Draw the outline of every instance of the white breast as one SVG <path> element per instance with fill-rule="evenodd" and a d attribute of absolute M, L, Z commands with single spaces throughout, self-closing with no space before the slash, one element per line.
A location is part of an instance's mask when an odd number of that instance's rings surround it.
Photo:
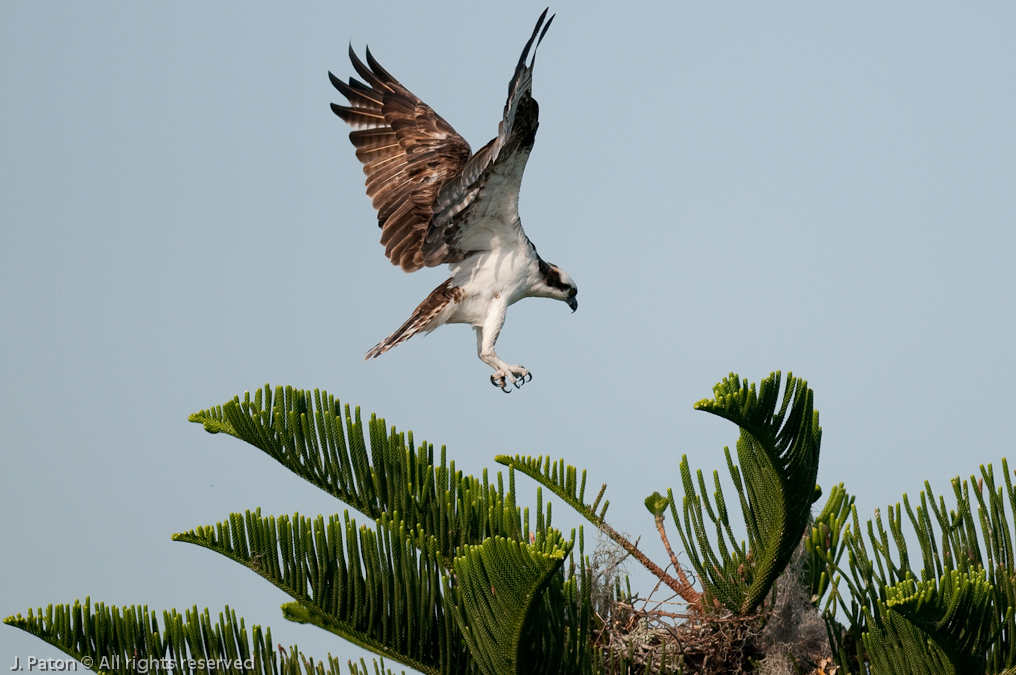
<path fill-rule="evenodd" d="M 538 263 L 529 246 L 502 248 L 475 254 L 459 263 L 450 266 L 453 276 L 453 285 L 463 290 L 465 295 L 447 321 L 451 323 L 467 323 L 474 326 L 481 325 L 496 301 L 510 305 L 527 296 L 538 270 Z"/>

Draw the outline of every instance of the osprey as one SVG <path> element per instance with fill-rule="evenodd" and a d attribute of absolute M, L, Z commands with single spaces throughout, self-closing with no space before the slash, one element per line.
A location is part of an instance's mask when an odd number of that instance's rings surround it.
<path fill-rule="evenodd" d="M 525 297 L 557 298 L 577 310 L 577 287 L 567 273 L 542 259 L 522 228 L 517 206 L 521 180 L 538 128 L 538 106 L 531 93 L 535 51 L 551 23 L 545 9 L 526 44 L 512 78 L 498 135 L 474 154 L 467 142 L 443 119 L 380 66 L 367 48 L 365 66 L 350 46 L 349 55 L 354 69 L 366 83 L 350 78 L 347 85 L 329 72 L 331 83 L 348 101 L 348 107 L 332 103 L 332 110 L 354 129 L 349 135 L 366 174 L 366 191 L 376 210 L 386 257 L 407 272 L 448 263 L 452 276 L 431 292 L 405 323 L 366 354 L 365 360 L 377 357 L 421 331 L 429 332 L 446 323 L 466 323 L 476 328 L 478 357 L 495 370 L 490 381 L 507 393 L 533 377 L 526 368 L 504 362 L 493 350 L 509 306 Z M 526 64 L 531 48 L 534 57 Z"/>

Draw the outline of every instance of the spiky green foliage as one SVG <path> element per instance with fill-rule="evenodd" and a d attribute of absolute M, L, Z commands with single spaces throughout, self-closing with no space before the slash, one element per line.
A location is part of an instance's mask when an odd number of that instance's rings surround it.
<path fill-rule="evenodd" d="M 289 620 L 316 625 L 351 641 L 427 674 L 469 672 L 457 626 L 446 610 L 442 589 L 442 567 L 434 537 L 413 537 L 404 524 L 379 519 L 374 530 L 359 526 L 347 515 L 311 519 L 299 516 L 262 517 L 259 511 L 231 515 L 228 521 L 173 536 L 174 540 L 197 544 L 219 553 L 253 570 L 295 599 L 282 607 Z"/>
<path fill-rule="evenodd" d="M 190 417 L 211 432 L 229 434 L 251 443 L 299 475 L 370 518 L 374 526 L 358 525 L 351 517 L 262 517 L 259 510 L 173 536 L 225 555 L 262 576 L 294 598 L 282 607 L 286 619 L 313 624 L 431 675 L 678 673 L 686 667 L 681 654 L 664 649 L 636 661 L 631 648 L 602 647 L 606 626 L 592 611 L 592 572 L 585 557 L 582 528 L 567 541 L 551 525 L 551 510 L 538 487 L 532 529 L 529 510 L 516 507 L 514 469 L 529 475 L 610 536 L 675 590 L 684 588 L 605 522 L 604 484 L 591 504 L 585 503 L 586 473 L 548 457 L 497 457 L 508 469 L 508 485 L 463 475 L 428 443 L 419 444 L 372 415 L 368 425 L 326 392 L 267 387 Z M 645 499 L 673 562 L 677 563 L 663 530 L 668 508 L 706 596 L 688 601 L 708 612 L 717 602 L 749 622 L 803 538 L 806 556 L 802 581 L 811 591 L 813 604 L 824 604 L 832 646 L 844 673 L 1016 675 L 1016 557 L 1010 511 L 1016 514 L 1016 495 L 1005 459 L 1000 486 L 990 464 L 968 481 L 953 480 L 954 508 L 926 487 L 914 507 L 907 496 L 862 526 L 852 499 L 840 485 L 833 488 L 824 509 L 810 522 L 810 508 L 821 492 L 815 485 L 821 430 L 807 383 L 789 375 L 781 395 L 779 372 L 754 387 L 732 374 L 714 388 L 715 398 L 695 405 L 738 424 L 737 465 L 725 448 L 727 467 L 739 498 L 748 541 L 735 539 L 717 471 L 713 471 L 711 491 L 701 470 L 693 475 L 685 457 L 680 464 L 684 497 L 680 514 L 672 490 Z M 270 631 L 254 626 L 250 637 L 228 606 L 215 623 L 208 611 L 163 612 L 163 629 L 147 607 L 96 607 L 86 604 L 61 605 L 4 620 L 104 672 L 136 672 L 139 659 L 170 659 L 178 672 L 199 672 L 201 659 L 223 659 L 244 664 L 224 672 L 339 674 L 338 659 L 307 660 L 296 648 L 273 650 Z M 912 563 L 905 526 L 908 520 L 920 552 L 920 568 Z M 349 665 L 350 675 L 367 675 L 367 664 Z M 849 625 L 841 626 L 831 609 L 835 602 Z M 382 660 L 373 673 L 391 675 Z"/>
<path fill-rule="evenodd" d="M 845 629 L 830 621 L 835 638 L 847 644 L 838 657 L 846 665 L 855 658 L 848 643 L 857 642 L 856 658 L 887 672 L 898 652 L 928 653 L 927 662 L 943 664 L 938 672 L 978 672 L 997 673 L 1016 667 L 1016 621 L 1014 617 L 1014 557 L 1010 510 L 1016 510 L 1016 496 L 1006 460 L 1002 461 L 1004 485 L 998 487 L 991 464 L 980 468 L 980 477 L 952 481 L 954 507 L 949 509 L 943 496 L 936 497 L 927 481 L 915 508 L 905 493 L 902 504 L 890 505 L 886 510 L 888 529 L 880 511 L 863 528 L 854 508 L 851 524 L 844 532 L 850 571 L 841 578 L 850 595 L 838 594 L 840 606 L 848 621 Z M 967 618 L 944 623 L 928 612 L 946 602 L 947 597 Z M 909 523 L 920 552 L 920 569 L 912 564 L 905 525 Z M 907 609 L 916 604 L 924 610 L 917 612 Z M 907 603 L 893 605 L 905 596 Z"/>
<path fill-rule="evenodd" d="M 883 606 L 878 610 L 881 623 L 873 626 L 863 637 L 864 644 L 873 648 L 863 659 L 868 665 L 868 670 L 861 670 L 857 672 L 869 672 L 874 675 L 958 675 L 945 654 L 919 629 L 912 623 L 897 613 L 885 610 Z M 844 665 L 847 673 L 851 671 Z"/>
<path fill-rule="evenodd" d="M 565 464 L 564 458 L 552 461 L 550 456 L 539 456 L 535 457 L 499 455 L 494 458 L 499 463 L 529 476 L 546 487 L 590 522 L 598 526 L 602 523 L 610 503 L 608 499 L 599 506 L 607 487 L 604 483 L 591 505 L 584 502 L 586 483 L 586 470 L 581 471 L 581 480 L 578 479 L 578 470 L 573 466 Z"/>
<path fill-rule="evenodd" d="M 551 526 L 551 509 L 539 493 L 532 530 L 529 509 L 515 507 L 514 474 L 509 470 L 507 490 L 500 473 L 495 484 L 462 474 L 442 456 L 436 465 L 433 445 L 414 446 L 412 436 L 387 430 L 384 420 L 372 416 L 368 426 L 327 393 L 267 387 L 190 417 L 212 433 L 226 433 L 251 443 L 294 472 L 375 520 L 373 529 L 359 526 L 350 518 L 262 517 L 259 511 L 231 515 L 228 521 L 173 536 L 176 540 L 202 545 L 249 567 L 294 598 L 282 608 L 286 619 L 311 623 L 424 672 L 455 675 L 478 672 L 460 625 L 476 626 L 475 622 L 462 623 L 457 599 L 448 604 L 448 589 L 459 589 L 453 558 L 469 567 L 467 551 L 494 538 L 519 543 L 532 536 L 539 546 L 562 539 Z M 564 570 L 557 563 L 551 578 L 527 604 L 514 604 L 530 619 L 523 637 L 532 637 L 535 626 L 556 631 L 558 659 L 546 661 L 551 669 L 586 673 L 595 661 L 589 639 L 591 611 L 584 556 L 580 547 L 580 564 Z M 502 646 L 472 632 L 474 650 L 500 654 Z M 511 570 L 513 564 L 498 562 L 496 550 L 486 568 Z M 571 545 L 543 552 L 562 560 Z M 555 621 L 548 621 L 548 598 L 552 596 Z M 12 616 L 11 623 L 30 630 L 32 625 Z M 85 622 L 86 633 L 98 624 Z"/>
<path fill-rule="evenodd" d="M 242 618 L 238 621 L 234 611 L 227 606 L 214 623 L 207 608 L 200 612 L 196 606 L 181 615 L 175 610 L 164 612 L 162 630 L 155 614 L 146 607 L 110 607 L 98 602 L 93 608 L 88 597 L 83 604 L 48 606 L 46 610 L 7 618 L 3 623 L 20 628 L 40 638 L 98 672 L 133 674 L 142 671 L 164 670 L 183 673 L 209 672 L 208 662 L 214 662 L 216 672 L 282 675 L 340 675 L 339 661 L 330 655 L 324 663 L 305 659 L 295 645 L 284 651 L 274 649 L 270 629 L 263 631 L 256 624 L 249 636 Z"/>
<path fill-rule="evenodd" d="M 984 672 L 984 650 L 992 638 L 990 609 L 993 588 L 987 581 L 983 569 L 971 573 L 949 570 L 937 581 L 916 582 L 913 578 L 887 589 L 886 610 L 896 612 L 926 633 L 955 667 L 955 672 L 976 675 Z"/>
<path fill-rule="evenodd" d="M 412 437 L 387 429 L 384 420 L 370 418 L 368 447 L 358 409 L 354 415 L 340 403 L 326 393 L 267 387 L 190 417 L 211 432 L 226 432 L 253 444 L 307 480 L 376 520 L 376 534 L 345 519 L 345 547 L 338 518 L 311 520 L 232 515 L 230 522 L 175 536 L 220 552 L 260 573 L 296 599 L 283 608 L 288 619 L 312 623 L 426 673 L 471 673 L 497 655 L 507 660 L 514 646 L 491 638 L 498 633 L 477 632 L 476 615 L 470 623 L 447 593 L 459 592 L 471 550 L 498 539 L 524 546 L 522 532 L 529 533 L 539 545 L 561 537 L 550 525 L 550 504 L 545 511 L 539 491 L 534 529 L 530 532 L 529 510 L 521 511 L 514 504 L 514 477 L 510 470 L 507 492 L 499 474 L 496 486 L 461 474 L 448 466 L 442 449 L 440 465 L 435 466 L 433 446 L 424 443 L 415 449 Z M 544 661 L 557 670 L 565 663 L 591 663 L 588 641 L 589 600 L 572 573 L 567 580 L 557 565 L 554 579 L 529 601 L 545 607 L 549 594 L 558 599 L 556 611 L 579 621 L 554 643 L 562 658 Z M 496 557 L 507 550 L 502 546 L 486 556 L 487 569 L 512 569 L 515 561 L 499 563 Z M 545 616 L 516 601 L 512 608 L 526 610 L 526 616 Z M 564 623 L 543 620 L 533 625 L 564 627 Z M 468 636 L 459 632 L 463 626 L 471 627 Z"/>
<path fill-rule="evenodd" d="M 734 539 L 718 475 L 714 471 L 715 509 L 708 498 L 703 475 L 698 473 L 699 496 L 685 457 L 680 466 L 685 497 L 682 523 L 672 491 L 646 501 L 647 509 L 669 506 L 690 561 L 704 587 L 707 605 L 716 601 L 735 613 L 746 615 L 757 609 L 789 562 L 810 519 L 810 507 L 821 492 L 816 486 L 821 430 L 813 403 L 813 394 L 804 381 L 789 375 L 781 397 L 781 375 L 777 371 L 761 382 L 758 388 L 732 374 L 714 387 L 715 399 L 700 401 L 695 407 L 728 419 L 742 428 L 737 447 L 740 468 L 734 465 L 726 448 L 727 464 L 739 495 L 749 538 L 747 545 Z M 584 503 L 586 473 L 579 479 L 575 468 L 548 457 L 499 456 L 496 461 L 525 473 L 547 487 L 588 520 L 598 526 L 664 582 L 687 598 L 695 596 L 685 584 L 674 579 L 603 522 L 608 501 L 597 514 L 603 488 L 592 505 Z M 715 531 L 716 551 L 712 547 L 710 531 Z"/>
<path fill-rule="evenodd" d="M 671 512 L 692 565 L 704 586 L 707 602 L 714 599 L 733 612 L 746 616 L 758 607 L 789 562 L 808 524 L 811 505 L 821 494 L 816 485 L 821 433 L 812 393 L 806 382 L 789 374 L 781 397 L 781 373 L 773 373 L 756 387 L 732 374 L 714 387 L 715 399 L 701 401 L 695 406 L 736 423 L 742 429 L 737 445 L 739 467 L 732 462 L 729 451 L 725 449 L 728 467 L 739 496 L 749 541 L 738 543 L 733 534 L 717 471 L 713 474 L 715 508 L 710 502 L 702 472 L 698 471 L 697 491 L 685 456 L 680 465 L 684 490 L 683 525 L 670 491 Z M 710 530 L 715 532 L 716 552 L 711 542 Z M 703 512 L 713 525 L 707 525 Z"/>
<path fill-rule="evenodd" d="M 564 608 L 560 570 L 570 547 L 556 538 L 530 545 L 493 536 L 479 545 L 468 547 L 453 561 L 458 583 L 453 587 L 450 582 L 446 591 L 458 597 L 455 615 L 473 658 L 484 675 L 548 675 L 560 673 L 564 654 Z"/>
<path fill-rule="evenodd" d="M 226 433 L 254 445 L 288 469 L 372 519 L 384 517 L 416 527 L 436 538 L 442 556 L 451 561 L 458 546 L 475 543 L 489 536 L 502 536 L 521 541 L 520 515 L 511 486 L 506 493 L 499 477 L 498 487 L 456 471 L 454 461 L 449 465 L 442 447 L 439 466 L 434 463 L 434 446 L 425 442 L 415 448 L 412 435 L 386 429 L 385 420 L 372 415 L 365 430 L 358 407 L 353 413 L 325 391 L 276 387 L 274 391 L 267 383 L 262 389 L 236 397 L 222 405 L 190 415 L 190 421 L 203 424 L 209 433 Z M 369 433 L 369 447 L 363 435 Z"/>
<path fill-rule="evenodd" d="M 707 608 L 718 602 L 732 612 L 739 612 L 746 596 L 751 572 L 749 549 L 743 542 L 738 543 L 731 528 L 718 472 L 713 472 L 715 510 L 709 499 L 703 473 L 697 471 L 698 492 L 693 484 L 687 457 L 683 455 L 680 467 L 684 496 L 683 502 L 684 524 L 678 515 L 672 488 L 668 490 L 668 505 L 691 565 L 702 583 Z M 727 460 L 733 476 L 737 470 L 726 451 Z M 738 492 L 743 496 L 743 488 L 738 485 Z M 709 518 L 711 525 L 707 525 L 705 517 Z M 715 551 L 712 543 L 715 538 Z"/>
<path fill-rule="evenodd" d="M 326 393 L 267 387 L 190 416 L 212 433 L 226 433 L 248 442 L 373 521 L 372 527 L 357 524 L 350 516 L 262 516 L 259 511 L 233 515 L 223 522 L 174 535 L 175 540 L 197 544 L 243 564 L 291 596 L 282 611 L 288 620 L 313 624 L 428 674 L 457 675 L 523 673 L 569 674 L 628 672 L 637 664 L 629 651 L 596 646 L 606 625 L 592 611 L 592 575 L 584 551 L 582 528 L 568 541 L 551 526 L 551 508 L 538 489 L 532 529 L 529 510 L 516 507 L 514 468 L 531 476 L 617 541 L 673 587 L 675 581 L 605 523 L 604 486 L 590 505 L 585 503 L 586 473 L 551 458 L 497 457 L 508 469 L 507 489 L 500 473 L 493 482 L 463 475 L 428 443 L 419 444 L 373 415 L 365 426 L 356 412 Z M 751 612 L 782 567 L 786 542 L 800 536 L 799 520 L 815 496 L 814 473 L 820 433 L 807 386 L 791 376 L 780 408 L 778 373 L 761 383 L 758 394 L 734 376 L 716 386 L 716 399 L 697 406 L 737 422 L 742 428 L 738 449 L 740 471 L 726 453 L 749 527 L 749 546 L 734 542 L 720 490 L 715 513 L 707 500 L 704 507 L 721 537 L 718 557 L 712 554 L 686 461 L 681 467 L 685 485 L 685 523 L 696 517 L 695 541 L 722 575 L 699 574 L 714 598 L 720 583 L 741 578 L 733 605 L 742 613 Z M 255 626 L 254 647 L 248 649 L 243 628 L 229 612 L 216 627 L 194 610 L 194 628 L 180 631 L 179 654 L 248 654 L 264 659 L 264 672 L 338 672 L 336 660 L 315 664 L 294 651 L 276 654 Z M 128 653 L 125 644 L 145 644 L 131 653 L 156 653 L 160 646 L 157 624 L 146 614 L 140 621 L 131 616 L 79 622 L 78 632 L 54 631 L 52 625 L 76 625 L 64 618 L 47 624 L 14 618 L 8 621 L 72 651 L 79 644 L 94 644 L 96 653 Z M 645 673 L 681 672 L 683 658 L 665 648 L 636 665 Z M 666 498 L 656 493 L 650 506 L 664 542 L 663 515 L 668 505 L 676 520 L 672 492 Z M 111 634 L 126 643 L 102 641 Z"/>
<path fill-rule="evenodd" d="M 992 589 L 983 570 L 972 573 L 950 570 L 938 580 L 918 582 L 911 577 L 900 583 L 886 588 L 887 601 L 878 603 L 876 613 L 869 616 L 870 631 L 863 636 L 873 675 L 904 675 L 932 672 L 948 675 L 982 675 L 985 671 L 984 650 L 992 638 L 990 609 Z"/>
<path fill-rule="evenodd" d="M 846 547 L 846 543 L 843 533 L 849 518 L 854 501 L 854 497 L 848 494 L 841 483 L 833 487 L 821 512 L 816 516 L 808 533 L 804 544 L 807 555 L 805 566 L 805 573 L 812 597 L 812 601 L 817 605 L 830 589 Z M 824 609 L 828 610 L 835 607 L 836 597 L 835 586 L 824 604 Z"/>
<path fill-rule="evenodd" d="M 686 588 L 650 559 L 632 542 L 608 525 L 603 519 L 610 502 L 605 501 L 597 514 L 597 509 L 606 490 L 606 484 L 602 485 L 592 505 L 583 502 L 586 483 L 586 471 L 581 473 L 581 483 L 577 479 L 578 473 L 574 466 L 565 464 L 563 459 L 552 461 L 550 457 L 540 457 L 506 456 L 496 457 L 498 462 L 527 475 L 548 488 L 615 542 L 624 550 L 663 582 L 679 593 Z"/>

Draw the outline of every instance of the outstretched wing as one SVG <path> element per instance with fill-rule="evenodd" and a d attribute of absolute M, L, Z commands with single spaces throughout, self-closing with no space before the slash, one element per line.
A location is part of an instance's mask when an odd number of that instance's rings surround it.
<path fill-rule="evenodd" d="M 553 21 L 554 15 L 544 24 L 548 10 L 544 9 L 523 51 L 509 85 L 508 96 L 497 136 L 468 160 L 460 172 L 441 187 L 434 205 L 434 215 L 422 249 L 424 263 L 429 266 L 460 261 L 471 253 L 510 244 L 506 239 L 524 239 L 517 213 L 519 191 L 525 166 L 534 143 L 538 124 L 538 106 L 531 93 L 536 50 Z M 532 48 L 534 58 L 526 64 Z"/>
<path fill-rule="evenodd" d="M 349 135 L 367 176 L 366 188 L 376 210 L 387 257 L 406 271 L 461 261 L 471 253 L 506 244 L 505 238 L 524 238 L 517 217 L 517 199 L 523 173 L 538 125 L 538 107 L 531 95 L 533 61 L 527 64 L 529 53 L 543 38 L 552 21 L 544 10 L 521 56 L 512 79 L 499 134 L 473 156 L 467 143 L 449 124 L 384 70 L 366 50 L 366 67 L 350 48 L 350 60 L 365 84 L 351 77 L 347 85 L 329 72 L 332 85 L 349 100 L 349 106 L 331 105 L 334 112 L 354 129 Z"/>
<path fill-rule="evenodd" d="M 349 106 L 331 105 L 333 111 L 353 128 L 349 138 L 355 147 L 357 157 L 364 165 L 367 195 L 372 198 L 382 233 L 381 242 L 390 261 L 410 273 L 425 265 L 422 246 L 432 219 L 434 201 L 442 184 L 460 173 L 471 155 L 470 146 L 449 124 L 381 67 L 367 50 L 366 57 L 369 68 L 362 63 L 350 45 L 349 55 L 354 68 L 367 84 L 350 77 L 348 85 L 329 72 L 331 82 L 348 100 Z"/>

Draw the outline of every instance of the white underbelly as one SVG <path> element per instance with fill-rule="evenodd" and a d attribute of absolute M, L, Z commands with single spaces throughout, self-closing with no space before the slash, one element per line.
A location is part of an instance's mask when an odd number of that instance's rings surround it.
<path fill-rule="evenodd" d="M 446 323 L 459 323 L 468 324 L 474 326 L 482 326 L 491 309 L 491 299 L 479 296 L 467 296 L 459 303 L 454 308 Z"/>

